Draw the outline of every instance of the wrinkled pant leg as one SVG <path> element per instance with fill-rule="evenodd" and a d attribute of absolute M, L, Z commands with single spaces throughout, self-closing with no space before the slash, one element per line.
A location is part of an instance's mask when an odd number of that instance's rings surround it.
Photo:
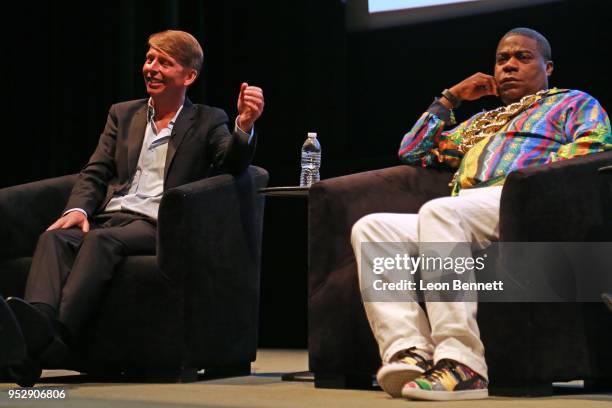
<path fill-rule="evenodd" d="M 373 257 L 395 257 L 398 252 L 409 251 L 411 256 L 416 255 L 419 246 L 410 243 L 418 244 L 417 223 L 417 214 L 401 214 L 377 213 L 363 217 L 352 228 L 351 240 L 357 263 L 361 291 L 367 317 L 377 342 L 383 363 L 388 362 L 397 352 L 416 347 L 430 356 L 434 353 L 429 324 L 426 314 L 416 301 L 369 301 L 368 297 L 365 292 L 364 273 L 372 273 Z M 406 272 L 405 279 L 410 280 L 415 276 Z M 409 245 L 396 246 L 392 243 L 408 243 Z"/>
<path fill-rule="evenodd" d="M 156 225 L 141 219 L 136 219 L 120 225 L 112 226 L 113 221 L 87 233 L 84 238 L 62 292 L 58 320 L 66 326 L 73 335 L 78 335 L 102 302 L 102 298 L 110 283 L 118 264 L 123 261 L 124 257 L 131 255 L 148 255 L 155 254 L 156 244 Z"/>
<path fill-rule="evenodd" d="M 431 243 L 466 243 L 471 257 L 471 249 L 483 249 L 499 238 L 499 209 L 502 186 L 463 190 L 458 197 L 446 197 L 433 200 L 427 203 L 420 209 L 418 217 L 418 231 L 421 244 L 421 248 Z M 431 337 L 435 347 L 434 362 L 444 359 L 452 359 L 465 364 L 484 377 L 488 378 L 484 349 L 476 319 L 477 309 L 477 302 L 427 302 L 426 307 L 431 327 Z"/>
<path fill-rule="evenodd" d="M 43 303 L 52 307 L 56 313 L 59 309 L 61 300 L 62 288 L 72 268 L 76 254 L 84 236 L 83 232 L 77 228 L 57 229 L 44 232 L 39 238 L 36 246 L 26 284 L 24 299 L 31 303 Z"/>

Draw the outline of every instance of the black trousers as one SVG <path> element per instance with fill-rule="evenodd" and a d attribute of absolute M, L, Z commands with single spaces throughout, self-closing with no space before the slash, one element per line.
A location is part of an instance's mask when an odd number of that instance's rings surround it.
<path fill-rule="evenodd" d="M 57 319 L 67 327 L 72 336 L 78 336 L 87 322 L 96 311 L 110 283 L 117 265 L 128 255 L 146 255 L 155 254 L 156 246 L 156 226 L 155 221 L 147 217 L 131 213 L 117 212 L 98 215 L 90 224 L 90 231 L 84 234 L 79 228 L 59 229 L 44 232 L 39 238 L 32 262 L 25 290 L 25 299 L 31 303 L 44 303 L 53 307 L 57 314 Z"/>

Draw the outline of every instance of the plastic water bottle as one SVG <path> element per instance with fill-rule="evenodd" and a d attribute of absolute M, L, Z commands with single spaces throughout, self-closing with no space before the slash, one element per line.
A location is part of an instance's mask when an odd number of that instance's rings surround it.
<path fill-rule="evenodd" d="M 300 187 L 309 187 L 314 183 L 320 181 L 319 171 L 321 160 L 321 147 L 317 139 L 317 133 L 309 132 L 307 138 L 302 147 L 301 154 L 301 166 Z"/>

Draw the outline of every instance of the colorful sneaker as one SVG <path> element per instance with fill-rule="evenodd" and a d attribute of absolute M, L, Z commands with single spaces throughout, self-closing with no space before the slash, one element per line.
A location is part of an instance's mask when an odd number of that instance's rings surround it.
<path fill-rule="evenodd" d="M 402 387 L 408 382 L 423 374 L 433 366 L 432 360 L 425 358 L 416 352 L 414 347 L 396 354 L 392 361 L 382 366 L 377 374 L 377 381 L 383 390 L 393 397 L 398 398 L 402 396 Z"/>
<path fill-rule="evenodd" d="M 413 381 L 407 383 L 403 388 L 401 392 L 403 397 L 411 399 L 440 401 L 451 400 L 483 399 L 488 397 L 488 384 L 486 380 L 467 366 L 453 360 L 443 359 L 438 362 L 433 368 Z"/>

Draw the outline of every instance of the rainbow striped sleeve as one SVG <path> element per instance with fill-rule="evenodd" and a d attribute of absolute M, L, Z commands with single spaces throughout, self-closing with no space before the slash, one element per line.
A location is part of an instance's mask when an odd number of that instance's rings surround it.
<path fill-rule="evenodd" d="M 600 151 L 612 149 L 612 137 L 609 117 L 603 108 L 596 99 L 587 95 L 587 97 L 576 98 L 575 101 L 570 102 L 568 108 L 568 114 L 565 123 L 565 133 L 568 138 L 567 143 L 563 145 L 555 152 L 550 155 L 548 162 L 552 162 L 567 159 Z"/>
<path fill-rule="evenodd" d="M 413 165 L 420 165 L 424 167 L 432 166 L 438 163 L 444 163 L 454 168 L 458 167 L 461 160 L 462 156 L 456 149 L 459 144 L 464 131 L 471 121 L 471 119 L 462 123 L 456 127 L 448 131 L 443 131 L 445 125 L 445 121 L 435 114 L 426 110 L 421 116 L 409 132 L 405 134 L 401 142 L 398 154 L 399 158 L 402 163 Z"/>

